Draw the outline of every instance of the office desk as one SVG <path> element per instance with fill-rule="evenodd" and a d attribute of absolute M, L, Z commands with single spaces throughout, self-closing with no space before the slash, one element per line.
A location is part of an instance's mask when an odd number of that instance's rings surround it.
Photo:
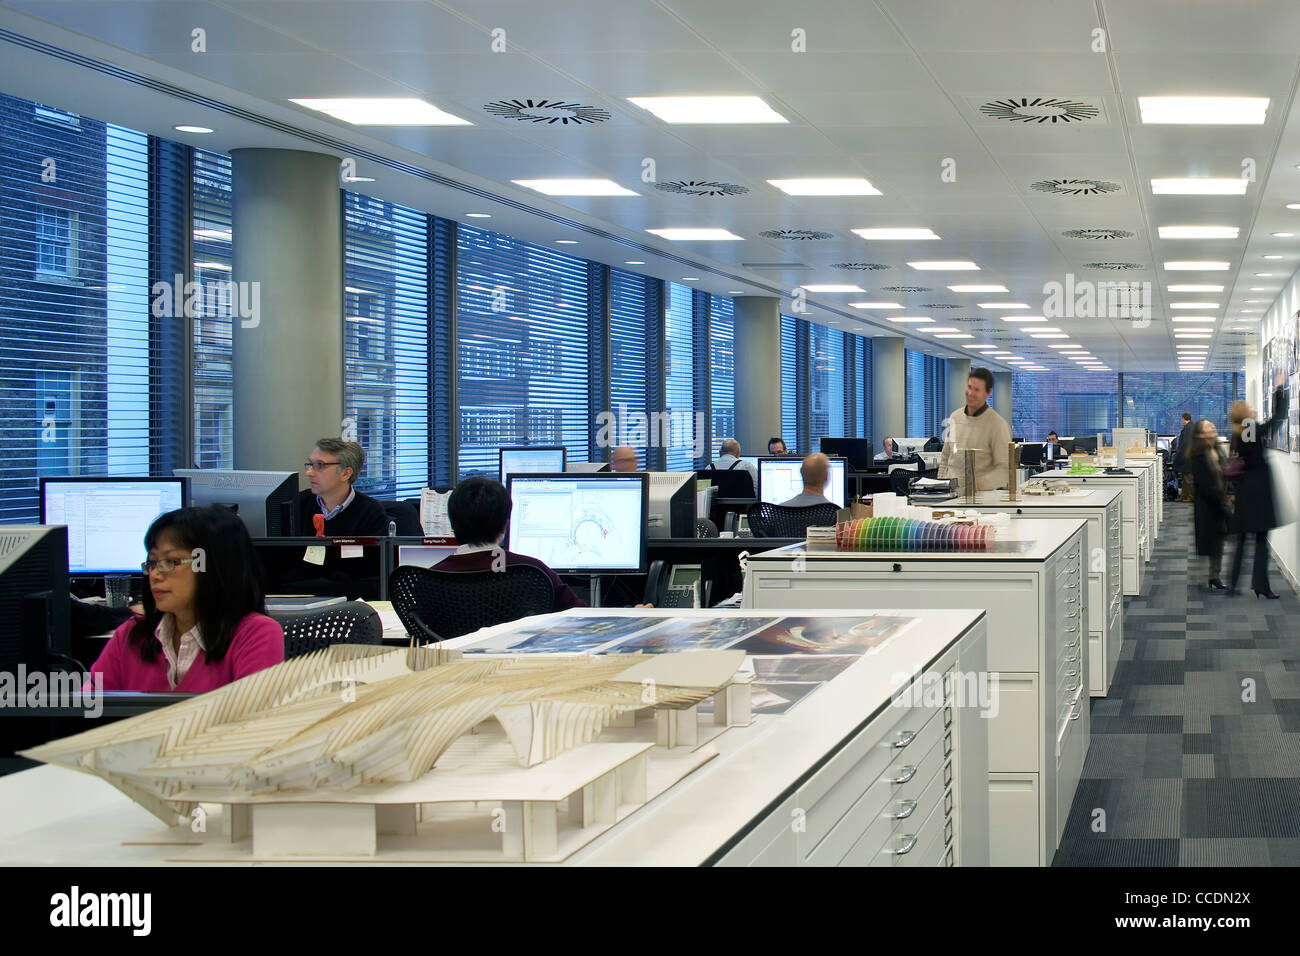
<path fill-rule="evenodd" d="M 704 581 L 712 582 L 712 600 L 714 604 L 740 592 L 743 584 L 742 554 L 749 554 L 792 543 L 800 539 L 782 539 L 745 537 L 741 538 L 647 538 L 649 561 L 662 560 L 671 565 L 684 564 L 700 564 Z"/>
<path fill-rule="evenodd" d="M 1010 502 L 1006 491 L 980 492 L 975 504 L 952 502 L 954 508 L 984 512 L 1001 512 L 1035 518 L 1083 519 L 1086 523 L 1085 552 L 1089 583 L 1087 594 L 1089 693 L 1095 697 L 1105 697 L 1116 668 L 1123 638 L 1121 491 L 1113 488 L 1089 490 L 1080 488 L 1064 495 L 1043 496 L 1019 494 L 1016 502 Z"/>
<path fill-rule="evenodd" d="M 718 755 L 608 829 L 564 862 L 570 865 L 987 865 L 987 724 L 976 706 L 960 706 L 960 677 L 987 671 L 985 617 L 980 611 L 890 610 L 919 620 L 909 630 L 854 663 L 780 716 L 760 714 L 746 727 L 731 727 L 708 743 Z M 52 863 L 64 865 L 251 864 L 248 839 L 230 846 L 222 809 L 210 805 L 205 834 L 193 834 L 188 824 L 170 829 L 101 779 L 59 767 L 46 766 L 0 778 L 0 862 L 15 864 Z M 717 616 L 713 611 L 575 610 L 528 619 L 530 624 L 593 616 Z M 378 854 L 360 863 L 426 862 L 395 837 L 381 842 Z M 895 691 L 911 692 L 917 680 L 942 694 L 917 706 L 890 706 Z M 449 647 L 472 645 L 521 624 L 516 621 L 447 643 Z"/>
<path fill-rule="evenodd" d="M 999 539 L 1032 542 L 1025 550 L 982 552 L 807 552 L 802 544 L 753 555 L 748 561 L 743 603 L 746 609 L 785 608 L 852 609 L 888 603 L 984 609 L 988 616 L 988 667 L 997 677 L 999 711 L 989 723 L 989 790 L 991 861 L 996 865 L 1050 865 L 1073 800 L 1089 742 L 1089 709 L 1086 689 L 1088 616 L 1084 586 L 1085 521 L 1077 519 L 1042 520 L 1014 519 Z"/>
<path fill-rule="evenodd" d="M 1132 469 L 1131 475 L 1107 475 L 1102 472 L 1091 475 L 1072 475 L 1065 471 L 1045 472 L 1034 477 L 1039 478 L 1058 478 L 1066 481 L 1075 487 L 1088 490 L 1101 489 L 1119 490 L 1121 494 L 1121 533 L 1123 594 L 1130 596 L 1141 595 L 1145 576 L 1145 565 L 1149 555 L 1148 522 L 1149 492 L 1143 479 L 1148 475 L 1146 469 Z"/>
<path fill-rule="evenodd" d="M 1145 485 L 1148 521 L 1148 561 L 1154 556 L 1154 542 L 1158 540 L 1163 517 L 1164 489 L 1164 477 L 1163 458 L 1159 456 L 1151 457 L 1127 457 L 1125 467 L 1131 470 L 1144 472 L 1146 479 Z M 1109 466 L 1115 466 L 1115 458 L 1106 457 L 1102 460 Z"/>

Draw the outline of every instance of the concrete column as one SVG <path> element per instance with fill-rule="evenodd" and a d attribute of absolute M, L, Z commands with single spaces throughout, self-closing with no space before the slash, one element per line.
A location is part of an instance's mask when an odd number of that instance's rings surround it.
<path fill-rule="evenodd" d="M 343 249 L 338 157 L 305 151 L 272 149 L 232 149 L 233 170 L 233 277 L 237 288 L 254 294 L 258 315 L 233 321 L 233 421 L 234 467 L 241 469 L 297 471 L 319 437 L 341 435 L 344 399 Z"/>
<path fill-rule="evenodd" d="M 883 447 L 883 441 L 886 436 L 897 438 L 906 437 L 905 351 L 903 338 L 874 337 L 872 341 L 872 387 L 873 445 L 877 452 Z"/>
<path fill-rule="evenodd" d="M 1010 424 L 1012 420 L 1012 374 L 1008 372 L 994 372 L 994 378 L 995 382 L 993 395 L 991 396 L 990 403 L 994 409 Z"/>
<path fill-rule="evenodd" d="M 781 435 L 781 328 L 780 299 L 776 297 L 743 296 L 734 298 L 734 367 L 736 436 L 744 455 L 766 455 L 768 438 Z M 719 449 L 714 447 L 705 454 L 716 458 Z M 794 436 L 783 436 L 793 449 Z"/>
<path fill-rule="evenodd" d="M 971 362 L 969 358 L 948 358 L 946 362 L 947 375 L 946 380 L 946 408 L 940 410 L 945 419 L 953 410 L 964 406 L 965 400 L 965 389 L 971 367 Z"/>

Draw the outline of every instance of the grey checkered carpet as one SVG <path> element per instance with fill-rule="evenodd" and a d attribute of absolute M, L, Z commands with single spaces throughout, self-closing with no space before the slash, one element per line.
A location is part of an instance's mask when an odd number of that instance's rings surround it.
<path fill-rule="evenodd" d="M 1257 599 L 1249 588 L 1252 543 L 1248 543 L 1242 575 L 1243 597 L 1205 590 L 1202 560 L 1193 553 L 1191 504 L 1168 502 L 1154 558 L 1148 565 L 1144 594 L 1125 599 L 1125 640 L 1109 696 L 1091 700 L 1091 744 L 1054 866 L 1233 866 L 1300 865 L 1300 626 L 1300 601 L 1274 562 L 1270 564 L 1270 583 L 1282 600 Z M 1224 578 L 1229 574 L 1233 543 L 1225 553 Z"/>

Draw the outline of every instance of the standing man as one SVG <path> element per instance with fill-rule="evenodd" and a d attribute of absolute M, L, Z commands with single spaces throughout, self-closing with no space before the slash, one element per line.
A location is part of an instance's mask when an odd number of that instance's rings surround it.
<path fill-rule="evenodd" d="M 1173 466 L 1179 480 L 1179 488 L 1180 492 L 1178 500 L 1182 502 L 1191 502 L 1194 498 L 1193 482 L 1191 476 L 1191 466 L 1188 459 L 1188 455 L 1193 441 L 1193 426 L 1192 417 L 1189 412 L 1183 412 L 1181 418 L 1182 426 L 1173 448 Z"/>
<path fill-rule="evenodd" d="M 381 504 L 373 498 L 354 490 L 353 484 L 365 463 L 365 453 L 360 444 L 338 438 L 321 438 L 304 465 L 310 487 L 300 493 L 298 503 L 299 533 L 307 537 L 315 534 L 314 515 L 324 515 L 324 537 L 383 537 L 388 533 L 388 518 Z"/>
<path fill-rule="evenodd" d="M 962 462 L 965 451 L 974 450 L 975 488 L 980 491 L 999 489 L 1005 485 L 1008 465 L 1007 450 L 1011 437 L 1009 425 L 988 403 L 994 384 L 993 374 L 986 368 L 978 367 L 971 370 L 965 389 L 966 406 L 953 411 L 948 420 L 948 433 L 943 445 L 938 478 L 960 478 L 964 469 Z"/>

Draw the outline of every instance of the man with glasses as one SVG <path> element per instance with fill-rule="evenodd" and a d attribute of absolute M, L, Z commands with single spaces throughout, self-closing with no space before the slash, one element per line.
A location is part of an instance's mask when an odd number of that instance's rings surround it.
<path fill-rule="evenodd" d="M 352 485 L 364 465 L 365 453 L 358 443 L 337 438 L 322 438 L 317 443 L 304 467 L 310 487 L 300 493 L 298 505 L 300 535 L 316 535 L 315 515 L 323 515 L 323 535 L 327 537 L 379 537 L 388 535 L 388 518 L 381 504 L 374 499 L 355 490 Z"/>

